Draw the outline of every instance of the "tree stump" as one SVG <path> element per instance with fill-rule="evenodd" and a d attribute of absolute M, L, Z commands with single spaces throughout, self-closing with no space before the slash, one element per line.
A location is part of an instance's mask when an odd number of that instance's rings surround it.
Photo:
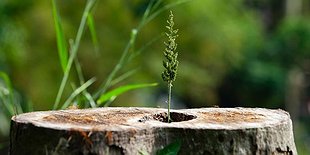
<path fill-rule="evenodd" d="M 291 120 L 289 114 L 282 110 L 275 110 L 260 108 L 206 108 L 192 109 L 172 110 L 171 117 L 174 122 L 167 123 L 166 109 L 154 108 L 128 108 L 121 107 L 117 108 L 107 108 L 85 109 L 70 110 L 48 111 L 27 113 L 14 116 L 11 123 L 10 150 L 10 155 L 63 154 L 69 155 L 82 154 L 94 154 L 103 155 L 107 154 L 111 155 L 116 154 L 134 155 L 141 154 L 155 154 L 159 150 L 174 142 L 179 141 L 180 147 L 179 154 L 183 154 L 187 155 L 192 154 L 210 155 L 215 154 L 242 154 L 240 155 L 263 154 L 297 154 L 294 139 Z"/>

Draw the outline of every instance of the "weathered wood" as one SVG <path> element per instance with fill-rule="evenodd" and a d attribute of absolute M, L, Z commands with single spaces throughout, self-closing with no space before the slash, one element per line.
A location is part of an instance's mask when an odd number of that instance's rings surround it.
<path fill-rule="evenodd" d="M 18 115 L 12 118 L 11 127 L 11 131 L 10 154 L 14 155 L 57 154 L 124 154 L 135 155 L 141 152 L 147 152 L 154 155 L 158 150 L 177 140 L 181 140 L 181 149 L 179 154 L 242 154 L 246 155 L 255 154 L 297 154 L 294 142 L 291 119 L 288 113 L 282 110 L 274 110 L 259 108 L 207 108 L 176 110 L 172 110 L 172 119 L 179 122 L 166 123 L 158 120 L 165 119 L 162 115 L 166 112 L 166 109 L 152 108 L 102 108 L 78 110 L 69 110 L 53 111 L 35 112 Z M 181 121 L 184 119 L 189 121 Z"/>

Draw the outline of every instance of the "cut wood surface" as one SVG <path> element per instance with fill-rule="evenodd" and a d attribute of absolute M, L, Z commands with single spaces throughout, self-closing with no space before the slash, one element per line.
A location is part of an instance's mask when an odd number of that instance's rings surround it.
<path fill-rule="evenodd" d="M 131 108 L 120 107 L 116 108 L 107 108 L 85 109 L 70 110 L 48 111 L 27 113 L 14 116 L 11 123 L 11 129 L 10 154 L 14 155 L 59 154 L 96 154 L 100 155 L 109 154 L 120 154 L 133 155 L 145 153 L 154 154 L 159 150 L 172 143 L 180 141 L 181 147 L 178 154 L 242 154 L 246 155 L 257 154 L 297 154 L 294 139 L 291 120 L 288 113 L 280 109 L 275 110 L 260 108 L 206 108 L 192 109 L 172 110 L 171 117 L 174 122 L 170 123 L 166 123 L 166 109 L 156 108 Z"/>

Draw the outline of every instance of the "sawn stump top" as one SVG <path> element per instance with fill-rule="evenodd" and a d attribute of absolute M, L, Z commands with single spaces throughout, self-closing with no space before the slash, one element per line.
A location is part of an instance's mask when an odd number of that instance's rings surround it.
<path fill-rule="evenodd" d="M 277 125 L 291 118 L 288 113 L 280 109 L 274 110 L 262 108 L 209 108 L 189 109 L 173 110 L 170 112 L 177 114 L 178 112 L 187 116 L 193 116 L 187 121 L 167 123 L 154 119 L 156 115 L 166 113 L 167 109 L 157 108 L 124 107 L 118 107 L 114 108 L 110 107 L 108 108 L 83 109 L 50 111 L 43 111 L 21 114 L 13 117 L 12 120 L 15 120 L 16 122 L 29 123 L 37 126 L 62 130 L 75 129 L 96 131 L 115 130 L 121 130 L 125 128 L 141 129 L 158 127 L 173 128 L 209 129 L 225 129 L 232 130 L 237 129 L 260 128 Z"/>

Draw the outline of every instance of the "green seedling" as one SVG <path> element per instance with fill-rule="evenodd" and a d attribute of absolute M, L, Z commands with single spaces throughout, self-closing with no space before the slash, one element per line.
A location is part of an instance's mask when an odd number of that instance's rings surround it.
<path fill-rule="evenodd" d="M 163 65 L 165 69 L 162 73 L 162 78 L 168 85 L 168 102 L 167 100 L 168 106 L 168 122 L 170 122 L 172 121 L 170 117 L 171 97 L 171 90 L 173 85 L 171 84 L 176 80 L 178 64 L 179 63 L 177 59 L 178 55 L 178 52 L 176 51 L 177 47 L 177 45 L 175 41 L 178 36 L 177 34 L 178 30 L 173 28 L 174 27 L 173 14 L 171 10 L 170 12 L 169 19 L 167 20 L 168 26 L 165 27 L 168 29 L 168 32 L 166 32 L 166 36 L 168 37 L 168 42 L 164 42 L 164 43 L 166 47 L 164 53 L 164 55 L 166 59 L 166 61 L 163 61 Z"/>

